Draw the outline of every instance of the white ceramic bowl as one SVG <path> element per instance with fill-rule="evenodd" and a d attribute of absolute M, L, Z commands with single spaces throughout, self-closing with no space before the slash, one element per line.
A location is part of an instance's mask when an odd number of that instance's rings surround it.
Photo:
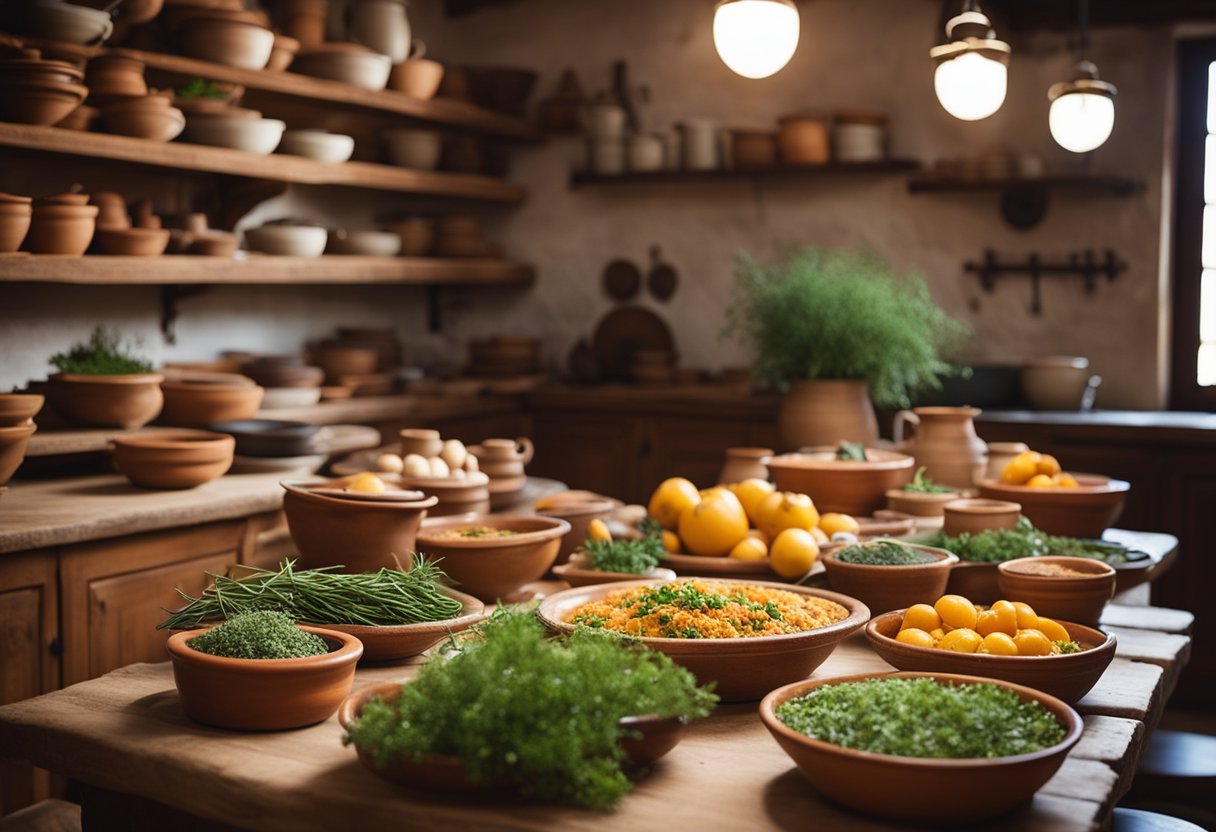
<path fill-rule="evenodd" d="M 299 53 L 292 64 L 292 71 L 303 74 L 343 82 L 355 86 L 376 91 L 385 89 L 392 67 L 392 61 L 388 56 L 362 49 L 352 48 L 337 49 L 332 44 L 329 49 L 308 51 Z"/>
<path fill-rule="evenodd" d="M 425 170 L 433 170 L 437 168 L 441 157 L 442 145 L 441 135 L 437 131 L 403 128 L 385 131 L 383 137 L 393 164 L 403 167 Z"/>
<path fill-rule="evenodd" d="M 1022 392 L 1028 403 L 1037 410 L 1079 410 L 1082 405 L 1082 400 L 1091 377 L 1088 359 L 1081 357 L 1057 357 L 1028 362 L 1021 368 L 1020 379 Z"/>
<path fill-rule="evenodd" d="M 259 155 L 267 155 L 273 152 L 281 141 L 286 125 L 282 120 L 253 118 L 241 116 L 198 115 L 188 117 L 184 134 L 187 140 L 196 143 L 235 149 Z"/>
<path fill-rule="evenodd" d="M 324 130 L 302 129 L 284 131 L 277 152 L 306 157 L 321 162 L 335 164 L 346 162 L 351 158 L 355 144 L 354 137 L 329 132 Z"/>
<path fill-rule="evenodd" d="M 370 230 L 346 231 L 341 230 L 330 233 L 326 250 L 327 254 L 393 257 L 399 253 L 402 243 L 401 236 L 395 232 Z"/>
<path fill-rule="evenodd" d="M 227 19 L 196 18 L 182 25 L 179 32 L 180 45 L 183 53 L 190 57 L 245 69 L 260 70 L 266 67 L 273 49 L 275 36 L 273 31 L 249 22 Z"/>
<path fill-rule="evenodd" d="M 305 407 L 316 404 L 320 401 L 321 390 L 318 386 L 309 388 L 266 388 L 261 406 L 263 410 Z"/>
<path fill-rule="evenodd" d="M 253 250 L 269 254 L 287 256 L 312 257 L 320 256 L 325 251 L 328 235 L 327 229 L 317 226 L 267 225 L 259 228 L 245 230 L 245 236 L 248 247 Z"/>
<path fill-rule="evenodd" d="M 42 0 L 24 11 L 25 33 L 39 37 L 76 44 L 100 44 L 112 34 L 113 26 L 109 13 L 100 10 L 70 4 L 56 0 Z"/>

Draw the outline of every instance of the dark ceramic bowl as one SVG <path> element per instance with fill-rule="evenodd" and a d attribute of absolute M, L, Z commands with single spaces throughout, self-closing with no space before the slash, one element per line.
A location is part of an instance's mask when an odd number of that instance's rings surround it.
<path fill-rule="evenodd" d="M 236 454 L 243 456 L 268 457 L 287 457 L 304 456 L 316 453 L 313 439 L 323 426 L 299 422 L 249 419 L 211 423 L 210 430 L 231 435 L 236 439 Z"/>

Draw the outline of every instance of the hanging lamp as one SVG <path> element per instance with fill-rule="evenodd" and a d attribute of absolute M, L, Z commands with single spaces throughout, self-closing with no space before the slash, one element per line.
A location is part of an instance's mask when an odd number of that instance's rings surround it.
<path fill-rule="evenodd" d="M 795 51 L 799 40 L 800 19 L 798 11 L 792 0 L 720 0 L 715 9 L 713 24 L 713 39 L 718 55 L 731 70 L 744 77 L 758 79 L 773 75 L 788 63 Z"/>
<path fill-rule="evenodd" d="M 1080 59 L 1075 66 L 1073 77 L 1068 81 L 1052 85 L 1047 93 L 1051 103 L 1049 114 L 1049 128 L 1054 139 L 1061 147 L 1076 153 L 1089 152 L 1104 144 L 1113 130 L 1115 114 L 1114 99 L 1117 91 L 1114 85 L 1099 79 L 1097 67 L 1085 57 L 1088 46 L 1088 0 L 1079 0 Z"/>
<path fill-rule="evenodd" d="M 1009 44 L 996 39 L 990 20 L 980 9 L 976 0 L 966 0 L 959 14 L 948 20 L 945 31 L 949 42 L 930 48 L 930 58 L 935 63 L 934 86 L 938 100 L 946 111 L 960 120 L 973 121 L 985 118 L 999 110 L 1005 100 L 1007 89 L 1008 63 L 1011 51 Z"/>

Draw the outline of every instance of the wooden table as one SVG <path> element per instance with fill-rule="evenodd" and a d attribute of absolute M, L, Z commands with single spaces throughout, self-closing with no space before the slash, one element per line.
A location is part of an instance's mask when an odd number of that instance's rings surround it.
<path fill-rule="evenodd" d="M 692 725 L 688 737 L 610 814 L 522 803 L 477 804 L 403 790 L 372 776 L 340 742 L 341 730 L 334 719 L 303 730 L 275 733 L 236 733 L 205 728 L 188 720 L 180 708 L 169 664 L 137 664 L 45 696 L 0 707 L 0 753 L 24 759 L 88 785 L 83 791 L 86 828 L 197 828 L 182 813 L 220 824 L 206 829 L 325 830 L 356 827 L 362 830 L 531 830 L 778 829 L 887 830 L 899 827 L 832 806 L 809 786 L 761 725 L 754 704 L 720 706 L 712 717 Z M 1084 735 L 1059 772 L 1028 805 L 984 827 L 999 830 L 1083 832 L 1100 828 L 1129 784 L 1142 749 L 1191 646 L 1188 636 L 1153 629 L 1186 627 L 1185 614 L 1148 607 L 1110 607 L 1110 619 L 1120 623 L 1118 656 L 1095 688 L 1076 707 L 1085 719 Z M 814 676 L 820 677 L 889 669 L 858 634 L 844 641 Z M 360 668 L 355 686 L 411 678 L 412 664 Z"/>

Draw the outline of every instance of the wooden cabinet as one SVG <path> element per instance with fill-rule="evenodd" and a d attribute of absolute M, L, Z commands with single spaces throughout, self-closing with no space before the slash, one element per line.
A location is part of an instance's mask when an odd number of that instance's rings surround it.
<path fill-rule="evenodd" d="M 529 473 L 559 480 L 574 489 L 587 489 L 623 499 L 634 500 L 644 461 L 653 452 L 635 418 L 611 414 L 599 416 L 592 413 L 537 412 L 533 414 L 531 435 L 537 438 L 535 455 L 528 467 Z"/>

